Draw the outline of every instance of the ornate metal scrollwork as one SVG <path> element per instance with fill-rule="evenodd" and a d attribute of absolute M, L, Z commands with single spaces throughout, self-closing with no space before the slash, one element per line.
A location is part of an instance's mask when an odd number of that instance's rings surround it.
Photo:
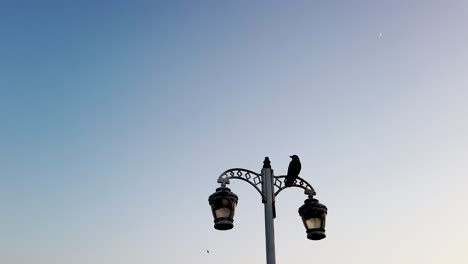
<path fill-rule="evenodd" d="M 230 183 L 230 179 L 239 179 L 247 182 L 253 186 L 258 192 L 262 196 L 262 200 L 265 200 L 262 189 L 263 179 L 261 174 L 248 170 L 240 168 L 234 168 L 225 171 L 220 175 L 217 182 L 224 186 Z M 291 186 L 286 186 L 285 181 L 286 175 L 279 176 L 273 176 L 274 194 L 274 198 L 283 190 L 289 187 L 296 187 L 304 189 L 304 193 L 310 197 L 312 197 L 316 195 L 314 188 L 306 181 L 302 178 L 298 177 Z"/>
<path fill-rule="evenodd" d="M 240 168 L 235 168 L 227 170 L 220 175 L 217 182 L 225 186 L 225 184 L 230 184 L 229 180 L 232 179 L 238 179 L 243 180 L 247 182 L 253 186 L 260 194 L 262 196 L 262 200 L 264 198 L 262 192 L 261 188 L 263 179 L 262 178 L 261 174 L 248 170 Z"/>
<path fill-rule="evenodd" d="M 283 189 L 290 187 L 298 187 L 304 189 L 304 193 L 310 197 L 311 197 L 317 194 L 316 193 L 312 186 L 306 181 L 298 176 L 297 178 L 291 186 L 287 186 L 285 185 L 285 181 L 286 175 L 283 175 L 279 176 L 274 176 L 274 185 L 277 189 L 274 194 L 275 198 Z"/>

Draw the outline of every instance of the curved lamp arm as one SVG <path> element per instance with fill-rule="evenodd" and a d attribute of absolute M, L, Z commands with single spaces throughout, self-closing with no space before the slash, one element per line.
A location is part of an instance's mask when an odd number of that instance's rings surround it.
<path fill-rule="evenodd" d="M 314 189 L 308 182 L 303 179 L 299 177 L 297 177 L 297 178 L 291 186 L 287 186 L 285 185 L 285 181 L 286 175 L 283 175 L 279 176 L 274 176 L 274 184 L 277 188 L 276 192 L 274 193 L 274 197 L 275 197 L 283 190 L 289 187 L 298 187 L 304 189 L 304 193 L 310 197 L 312 197 L 317 194 L 316 193 Z"/>
<path fill-rule="evenodd" d="M 247 182 L 253 186 L 260 194 L 262 196 L 262 200 L 264 199 L 261 188 L 258 186 L 262 186 L 263 180 L 261 174 L 248 170 L 240 168 L 235 168 L 227 170 L 220 175 L 217 181 L 219 183 L 223 186 L 230 183 L 230 179 L 239 179 Z"/>

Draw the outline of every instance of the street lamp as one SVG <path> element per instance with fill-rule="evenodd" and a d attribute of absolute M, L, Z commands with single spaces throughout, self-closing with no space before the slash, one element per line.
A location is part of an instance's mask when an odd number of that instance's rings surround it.
<path fill-rule="evenodd" d="M 283 190 L 290 187 L 298 187 L 304 189 L 304 192 L 308 197 L 298 211 L 301 218 L 306 229 L 308 239 L 313 240 L 320 240 L 326 237 L 325 232 L 325 227 L 327 211 L 327 207 L 313 197 L 316 193 L 312 186 L 302 178 L 298 177 L 292 185 L 285 186 L 286 175 L 278 176 L 274 176 L 271 167 L 269 158 L 266 157 L 260 174 L 249 170 L 238 168 L 229 169 L 224 172 L 218 177 L 218 181 L 221 185 L 208 199 L 214 219 L 214 227 L 218 230 L 228 230 L 233 228 L 234 215 L 238 200 L 238 196 L 225 186 L 230 183 L 230 179 L 239 179 L 247 182 L 253 186 L 260 194 L 264 203 L 265 215 L 266 253 L 267 264 L 275 264 L 274 225 L 274 219 L 276 216 L 274 202 L 277 195 Z"/>
<path fill-rule="evenodd" d="M 225 187 L 217 188 L 216 192 L 212 194 L 209 198 L 209 202 L 211 206 L 215 224 L 215 229 L 222 230 L 228 230 L 233 228 L 233 220 L 235 209 L 238 199 L 237 195 L 231 192 L 229 188 Z"/>
<path fill-rule="evenodd" d="M 311 198 L 307 198 L 309 199 L 305 200 L 303 205 L 299 208 L 298 212 L 301 217 L 305 227 L 307 231 L 307 235 L 308 239 L 313 240 L 320 240 L 326 237 L 325 232 L 325 223 L 327 211 L 327 207 L 324 205 L 319 203 L 317 199 Z"/>

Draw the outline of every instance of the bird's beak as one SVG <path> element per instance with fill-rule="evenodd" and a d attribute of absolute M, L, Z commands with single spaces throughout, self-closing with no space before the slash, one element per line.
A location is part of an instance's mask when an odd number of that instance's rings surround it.
<path fill-rule="evenodd" d="M 293 156 L 290 156 L 290 158 L 293 158 Z"/>

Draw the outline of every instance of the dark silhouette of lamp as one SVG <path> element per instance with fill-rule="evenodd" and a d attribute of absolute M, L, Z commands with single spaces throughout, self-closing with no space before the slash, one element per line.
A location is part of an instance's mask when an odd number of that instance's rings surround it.
<path fill-rule="evenodd" d="M 301 217 L 307 232 L 307 238 L 311 240 L 320 240 L 326 237 L 325 232 L 325 227 L 327 211 L 327 207 L 319 202 L 317 199 L 311 198 L 307 198 L 309 199 L 305 200 L 303 205 L 299 208 L 298 212 Z"/>
<path fill-rule="evenodd" d="M 274 176 L 269 158 L 265 157 L 261 173 L 241 168 L 235 168 L 229 169 L 221 173 L 217 181 L 221 186 L 216 192 L 210 195 L 208 199 L 214 219 L 214 228 L 218 230 L 229 230 L 233 228 L 234 215 L 238 200 L 238 196 L 225 186 L 233 179 L 245 181 L 255 188 L 261 196 L 265 211 L 265 230 L 266 260 L 267 264 L 276 264 L 275 255 L 274 222 L 275 215 L 275 199 L 282 190 L 292 187 L 303 189 L 308 198 L 299 209 L 299 213 L 306 228 L 308 240 L 320 240 L 326 237 L 325 232 L 325 220 L 327 213 L 327 207 L 321 204 L 317 200 L 313 198 L 316 194 L 314 188 L 305 180 L 298 176 L 301 164 L 296 164 L 296 170 L 293 174 L 288 168 L 288 175 Z"/>
<path fill-rule="evenodd" d="M 211 207 L 212 212 L 214 219 L 214 228 L 218 230 L 228 230 L 233 228 L 234 215 L 236 206 L 238 201 L 238 196 L 232 192 L 229 188 L 225 187 L 216 188 L 216 192 L 209 196 L 208 200 Z"/>

